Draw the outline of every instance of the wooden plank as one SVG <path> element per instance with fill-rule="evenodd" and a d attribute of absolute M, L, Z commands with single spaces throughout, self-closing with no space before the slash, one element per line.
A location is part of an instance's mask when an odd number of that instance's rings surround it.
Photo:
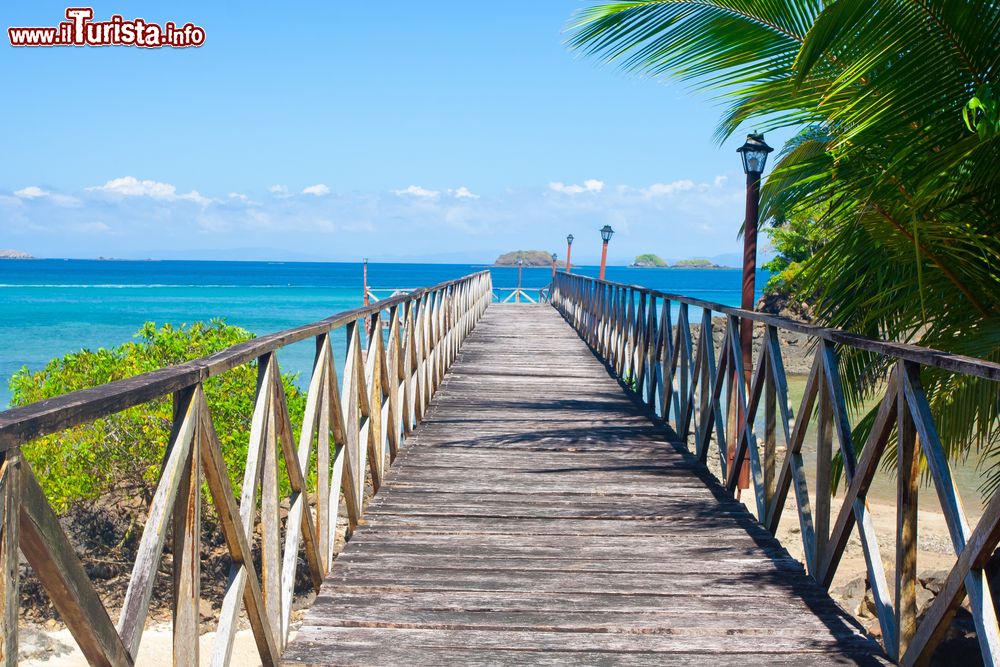
<path fill-rule="evenodd" d="M 21 461 L 20 544 L 21 550 L 83 654 L 92 665 L 131 666 L 133 661 L 84 570 L 27 462 Z"/>
<path fill-rule="evenodd" d="M 304 549 L 314 587 L 318 591 L 327 559 L 325 552 L 320 552 L 320 540 L 311 514 L 309 494 L 306 484 L 313 440 L 319 418 L 321 397 L 325 378 L 324 365 L 325 359 L 319 359 L 311 380 L 297 450 L 292 447 L 292 429 L 288 413 L 287 402 L 280 379 L 275 381 L 274 390 L 281 436 L 282 454 L 291 489 L 288 514 L 285 525 L 285 540 L 283 550 L 280 585 L 281 590 L 280 631 L 283 643 L 287 640 L 290 624 L 300 542 L 304 538 Z M 326 512 L 326 506 L 320 502 L 317 494 L 317 511 L 321 514 Z"/>
<path fill-rule="evenodd" d="M 669 428 L 652 421 L 642 399 L 630 399 L 588 348 L 586 317 L 579 338 L 567 323 L 592 309 L 596 341 L 630 370 L 647 362 L 641 351 L 645 319 L 629 313 L 628 290 L 609 291 L 603 303 L 563 312 L 512 305 L 492 305 L 463 348 L 366 515 L 337 561 L 284 658 L 288 664 L 372 664 L 404 659 L 417 665 L 450 656 L 464 664 L 507 663 L 515 651 L 521 664 L 556 658 L 556 665 L 601 651 L 598 663 L 624 664 L 640 653 L 659 665 L 678 656 L 702 661 L 766 645 L 770 658 L 810 663 L 851 657 L 884 665 L 880 649 L 748 512 L 712 479 Z M 447 328 L 438 349 L 446 350 Z M 768 370 L 761 366 L 760 387 Z"/>
<path fill-rule="evenodd" d="M 3 461 L 0 465 L 0 569 L 0 602 L 3 606 L 0 616 L 0 661 L 9 666 L 16 665 L 18 660 L 18 637 L 20 557 L 19 548 L 19 536 L 21 453 L 17 450 L 9 450 L 3 454 Z"/>
<path fill-rule="evenodd" d="M 947 523 L 956 555 L 960 554 L 966 547 L 971 533 L 957 487 L 951 474 L 950 467 L 919 379 L 919 367 L 914 363 L 905 361 L 901 362 L 900 382 L 905 401 L 913 420 L 918 440 L 932 478 L 941 508 Z M 1000 627 L 989 586 L 983 573 L 970 571 L 964 581 L 977 632 L 977 638 L 985 661 L 1000 663 Z"/>
<path fill-rule="evenodd" d="M 909 643 L 907 651 L 899 661 L 901 665 L 910 666 L 927 662 L 948 628 L 948 623 L 965 595 L 965 579 L 971 574 L 983 581 L 984 587 L 988 588 L 983 569 L 1000 542 L 1000 491 L 995 491 L 982 516 L 949 574 L 941 590 L 925 613 L 923 620 Z"/>
<path fill-rule="evenodd" d="M 190 453 L 199 420 L 197 394 L 200 388 L 195 388 L 177 393 L 174 398 L 173 425 L 162 472 L 149 509 L 126 594 L 119 617 L 117 629 L 130 656 L 134 659 L 137 655 L 148 611 L 149 604 L 176 500 L 182 486 L 186 471 L 190 471 Z"/>
<path fill-rule="evenodd" d="M 314 375 L 318 372 L 321 377 L 316 404 L 317 416 L 316 470 L 317 474 L 316 489 L 316 517 L 315 530 L 318 542 L 317 549 L 322 557 L 321 577 L 328 573 L 332 549 L 329 508 L 331 492 L 339 497 L 338 486 L 331 490 L 330 482 L 331 468 L 331 435 L 332 423 L 330 418 L 329 399 L 331 377 L 327 372 L 330 347 L 328 336 L 318 337 L 316 343 L 317 349 L 314 365 Z M 310 389 L 310 398 L 314 389 Z"/>
<path fill-rule="evenodd" d="M 764 394 L 765 404 L 764 422 L 765 426 L 763 467 L 763 481 L 765 492 L 765 501 L 768 508 L 772 507 L 774 494 L 775 468 L 777 441 L 776 431 L 777 419 L 777 398 L 771 348 L 766 342 L 762 347 L 764 352 L 763 358 L 766 365 L 764 370 L 765 376 Z M 771 338 L 772 333 L 769 326 L 766 334 L 767 338 Z"/>
<path fill-rule="evenodd" d="M 279 459 L 278 454 L 281 445 L 279 439 L 284 440 L 280 419 L 281 409 L 274 386 L 281 381 L 275 356 L 272 352 L 267 361 L 270 371 L 271 385 L 265 390 L 271 393 L 264 443 L 260 492 L 261 580 L 264 607 L 269 627 L 274 630 L 279 651 L 283 644 L 281 633 L 281 571 L 282 565 L 280 539 Z"/>
<path fill-rule="evenodd" d="M 173 583 L 173 663 L 179 667 L 199 667 L 200 608 L 200 569 L 201 497 L 200 450 L 201 433 L 195 433 L 187 452 L 178 483 L 178 495 L 173 507 L 173 545 L 172 549 Z M 200 385 L 196 391 L 202 392 Z"/>
<path fill-rule="evenodd" d="M 269 362 L 269 357 L 265 356 L 258 360 L 258 374 L 255 405 L 251 423 L 247 460 L 242 482 L 240 503 L 238 508 L 240 527 L 245 540 L 252 534 L 253 524 L 256 517 L 258 490 L 264 463 L 269 418 L 271 413 L 273 367 Z M 221 607 L 212 661 L 213 667 L 224 667 L 229 664 L 240 611 L 240 602 L 247 600 L 248 569 L 235 557 L 229 572 L 226 591 Z M 202 441 L 203 470 L 210 488 L 213 481 L 208 464 L 217 465 L 209 456 L 214 453 L 213 444 Z M 213 497 L 220 514 L 228 509 L 219 505 L 224 500 L 223 489 L 213 489 Z M 212 420 L 208 414 L 207 425 L 203 426 L 204 438 L 208 438 Z M 223 474 L 220 480 L 226 480 L 225 488 L 232 496 L 227 477 Z M 226 542 L 232 542 L 235 538 L 229 537 Z M 256 580 L 255 574 L 249 577 Z M 223 472 L 226 467 L 221 463 Z"/>
<path fill-rule="evenodd" d="M 824 376 L 819 387 L 817 405 L 817 446 L 815 521 L 815 532 L 816 536 L 814 561 L 819 568 L 825 557 L 828 547 L 830 536 L 831 506 L 832 492 L 833 420 L 833 400 L 826 381 L 826 370 L 824 365 Z"/>
<path fill-rule="evenodd" d="M 211 420 L 207 404 L 202 402 L 199 411 L 202 416 L 200 432 L 201 439 L 199 448 L 203 473 L 219 517 L 220 526 L 236 571 L 230 573 L 227 597 L 234 591 L 242 598 L 254 636 L 260 659 L 265 666 L 277 665 L 280 649 L 265 607 L 260 583 L 254 571 L 250 541 L 252 526 L 250 521 L 256 509 L 255 505 L 237 507 L 226 469 L 225 462 Z M 224 616 L 220 618 L 212 664 L 218 667 L 224 667 L 230 663 L 232 639 L 227 642 L 223 632 Z M 244 498 L 248 495 L 255 500 L 257 492 L 243 488 Z M 235 617 L 230 627 L 235 630 Z"/>
<path fill-rule="evenodd" d="M 896 636 L 897 644 L 895 650 L 889 647 L 890 655 L 896 660 L 903 655 L 916 629 L 917 603 L 916 599 L 917 517 L 918 510 L 917 497 L 919 487 L 920 459 L 916 441 L 916 432 L 904 393 L 900 390 L 897 400 L 897 459 L 896 463 L 897 483 L 896 513 L 897 517 L 896 534 L 895 607 Z"/>

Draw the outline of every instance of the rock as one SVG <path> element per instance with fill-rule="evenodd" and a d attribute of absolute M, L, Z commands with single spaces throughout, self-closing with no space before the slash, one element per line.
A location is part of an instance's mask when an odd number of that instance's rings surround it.
<path fill-rule="evenodd" d="M 108 580 L 115 576 L 116 572 L 116 569 L 107 563 L 93 563 L 86 565 L 85 569 L 89 577 L 93 580 Z"/>
<path fill-rule="evenodd" d="M 882 635 L 882 629 L 880 623 L 877 618 L 865 623 L 864 626 L 867 632 L 873 637 L 877 639 L 881 639 Z"/>
<path fill-rule="evenodd" d="M 937 595 L 943 588 L 949 572 L 943 569 L 924 572 L 918 575 L 918 581 L 921 587 L 927 590 L 933 595 Z"/>
<path fill-rule="evenodd" d="M 212 620 L 215 616 L 215 611 L 211 603 L 204 599 L 199 599 L 199 614 L 202 620 Z"/>
<path fill-rule="evenodd" d="M 858 577 L 830 592 L 843 607 L 852 613 L 856 613 L 861 603 L 865 596 L 867 590 L 865 577 Z"/>
<path fill-rule="evenodd" d="M 918 586 L 916 600 L 918 613 L 928 608 L 935 598 L 936 594 L 927 589 L 922 586 Z"/>
<path fill-rule="evenodd" d="M 49 619 L 44 623 L 45 627 L 49 630 L 53 630 L 57 628 L 58 624 L 54 619 Z"/>

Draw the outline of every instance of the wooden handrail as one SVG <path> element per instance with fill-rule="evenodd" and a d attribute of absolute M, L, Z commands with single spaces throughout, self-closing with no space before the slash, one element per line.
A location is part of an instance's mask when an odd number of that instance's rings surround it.
<path fill-rule="evenodd" d="M 950 353 L 910 344 L 880 340 L 838 329 L 825 327 L 773 314 L 745 310 L 695 298 L 646 288 L 638 285 L 613 282 L 575 274 L 558 273 L 557 278 L 561 279 L 568 275 L 570 279 L 592 283 L 598 283 L 655 297 L 663 301 L 670 301 L 745 319 L 855 348 L 917 363 L 924 366 L 933 367 L 991 380 L 1000 380 L 1000 363 L 993 362 L 972 357 Z"/>
<path fill-rule="evenodd" d="M 646 404 L 653 417 L 669 425 L 684 443 L 693 436 L 694 455 L 704 464 L 714 448 L 724 486 L 735 494 L 741 468 L 749 463 L 754 512 L 762 525 L 775 535 L 788 494 L 793 492 L 807 570 L 823 587 L 830 587 L 853 529 L 857 527 L 886 651 L 902 665 L 926 664 L 964 598 L 969 597 L 980 647 L 986 664 L 1000 664 L 1000 629 L 984 567 L 1000 542 L 1000 488 L 994 493 L 976 527 L 970 528 L 919 375 L 923 366 L 971 376 L 985 382 L 1000 381 L 1000 364 L 915 346 L 868 338 L 843 331 L 659 291 L 560 272 L 553 283 L 551 302 L 627 388 Z M 916 598 L 917 497 L 921 453 L 936 490 L 957 560 L 939 594 L 918 625 Z M 883 355 L 891 369 L 874 423 L 860 456 L 855 445 L 841 378 L 840 348 L 850 347 Z M 866 496 L 893 432 L 897 433 L 897 517 L 895 586 L 889 587 Z M 794 426 L 789 411 L 787 379 L 782 360 L 779 328 L 805 334 L 816 340 L 815 355 Z M 764 339 L 749 382 L 728 382 L 728 377 L 745 378 L 739 332 L 741 323 L 763 323 Z M 815 409 L 817 428 L 817 489 L 809 491 L 801 451 Z M 834 513 L 830 471 L 835 450 L 841 455 L 847 490 L 841 507 Z M 703 309 L 697 345 L 692 335 L 689 306 Z M 725 329 L 721 344 L 714 342 L 715 312 L 724 317 Z M 763 410 L 764 434 L 760 442 L 753 426 Z M 779 428 L 787 449 L 781 462 L 777 459 Z M 675 323 L 672 303 L 679 304 Z"/>
<path fill-rule="evenodd" d="M 230 347 L 215 354 L 91 388 L 72 392 L 0 413 L 0 452 L 41 436 L 47 435 L 115 413 L 191 386 L 281 348 L 343 327 L 349 323 L 420 299 L 427 294 L 435 293 L 476 277 L 489 276 L 488 270 L 462 278 L 388 298 L 371 305 L 341 312 L 319 321 L 259 337 Z"/>
<path fill-rule="evenodd" d="M 376 493 L 390 462 L 426 412 L 427 404 L 465 340 L 492 300 L 491 274 L 485 271 L 434 286 L 411 291 L 307 325 L 253 339 L 204 358 L 0 413 L 0 660 L 7 665 L 17 664 L 19 550 L 23 553 L 90 664 L 133 666 L 137 657 L 157 571 L 168 535 L 173 532 L 174 596 L 174 664 L 198 665 L 201 498 L 202 482 L 207 486 L 233 563 L 221 609 L 212 665 L 228 666 L 241 607 L 247 614 L 262 664 L 277 665 L 289 634 L 295 576 L 301 546 L 305 553 L 312 585 L 316 590 L 331 567 L 342 496 L 349 532 L 357 526 L 363 511 L 367 475 Z M 130 582 L 117 624 L 102 604 L 21 451 L 21 444 L 166 396 L 174 397 L 173 425 L 161 474 L 148 512 Z M 258 379 L 241 499 L 235 498 L 203 388 L 204 380 L 256 360 Z M 301 431 L 293 434 L 277 356 L 282 347 L 314 337 L 316 352 Z M 335 368 L 331 332 L 344 327 L 348 346 L 341 387 Z M 291 487 L 283 544 L 279 496 L 280 469 Z M 251 555 L 258 513 L 262 567 L 256 570 Z M 315 489 L 306 483 L 315 472 Z"/>

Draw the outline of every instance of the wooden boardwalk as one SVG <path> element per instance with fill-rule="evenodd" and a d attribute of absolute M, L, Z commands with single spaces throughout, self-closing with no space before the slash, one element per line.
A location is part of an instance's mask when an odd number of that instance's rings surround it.
<path fill-rule="evenodd" d="M 632 401 L 571 328 L 552 307 L 492 305 L 465 345 L 432 402 L 430 411 L 396 461 L 361 525 L 336 563 L 282 661 L 290 665 L 394 664 L 423 665 L 623 664 L 628 665 L 701 664 L 884 664 L 880 649 L 743 508 L 724 493 L 666 429 L 647 418 L 644 407 Z"/>

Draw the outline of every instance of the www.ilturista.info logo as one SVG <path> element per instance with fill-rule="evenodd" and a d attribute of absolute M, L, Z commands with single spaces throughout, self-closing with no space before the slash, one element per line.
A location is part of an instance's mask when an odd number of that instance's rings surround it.
<path fill-rule="evenodd" d="M 189 22 L 180 27 L 170 21 L 162 25 L 147 22 L 141 18 L 126 20 L 120 15 L 114 15 L 107 21 L 92 21 L 94 14 L 92 7 L 66 8 L 65 16 L 69 20 L 60 22 L 56 27 L 8 27 L 8 34 L 11 45 L 17 47 L 92 46 L 134 46 L 146 48 L 172 47 L 176 48 L 199 47 L 206 41 L 205 29 Z"/>

